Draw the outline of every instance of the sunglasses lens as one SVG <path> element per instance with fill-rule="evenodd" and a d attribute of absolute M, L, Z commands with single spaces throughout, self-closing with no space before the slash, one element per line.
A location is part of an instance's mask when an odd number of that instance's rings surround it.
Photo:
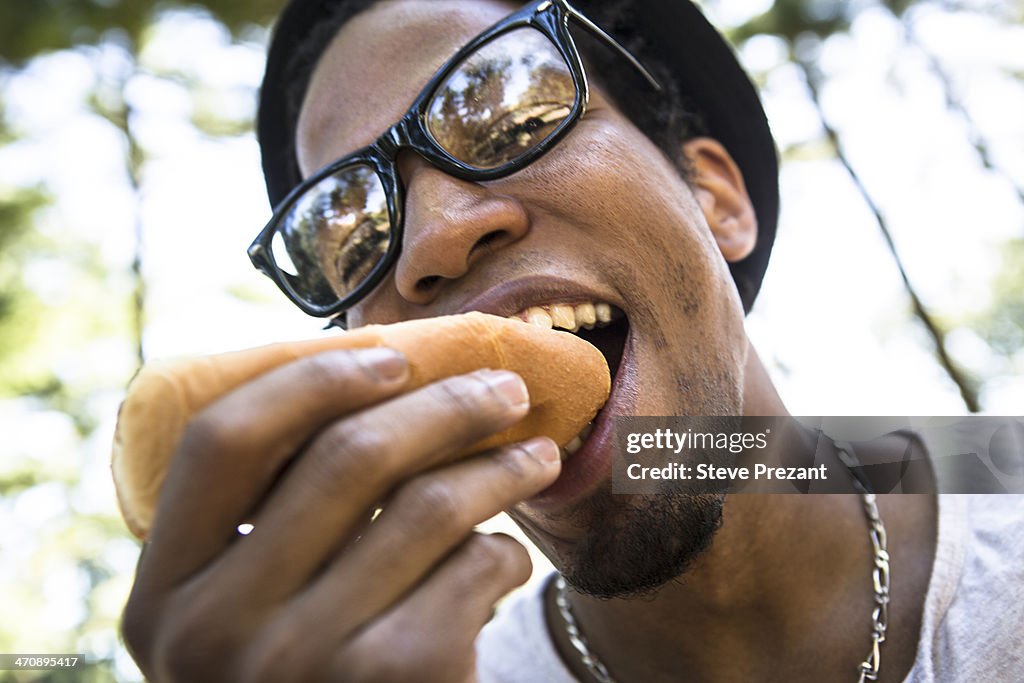
<path fill-rule="evenodd" d="M 343 169 L 323 179 L 302 195 L 280 222 L 271 242 L 273 258 L 294 292 L 305 301 L 319 307 L 329 306 L 348 296 L 367 280 L 386 253 L 391 239 L 391 225 L 384 187 L 374 168 L 358 164 Z"/>
<path fill-rule="evenodd" d="M 506 33 L 482 46 L 457 66 L 434 93 L 428 108 L 427 129 L 439 145 L 453 157 L 474 168 L 484 170 L 500 167 L 523 156 L 557 131 L 570 115 L 578 96 L 570 68 L 554 44 L 543 34 L 533 28 L 522 28 Z"/>

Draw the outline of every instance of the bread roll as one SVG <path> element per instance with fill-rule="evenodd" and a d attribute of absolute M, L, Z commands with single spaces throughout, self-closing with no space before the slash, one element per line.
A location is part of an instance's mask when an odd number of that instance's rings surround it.
<path fill-rule="evenodd" d="M 224 394 L 271 369 L 304 356 L 328 350 L 385 346 L 404 352 L 410 366 L 410 389 L 442 378 L 485 368 L 513 370 L 522 376 L 528 387 L 531 400 L 530 414 L 514 426 L 474 445 L 465 455 L 542 434 L 565 446 L 595 415 L 608 397 L 610 380 L 606 360 L 597 349 L 580 337 L 478 312 L 384 325 L 369 326 L 328 338 L 277 344 L 212 356 L 147 364 L 133 379 L 119 411 L 112 456 L 112 471 L 121 511 L 132 533 L 144 540 L 151 525 L 166 470 L 187 425 L 194 415 Z"/>

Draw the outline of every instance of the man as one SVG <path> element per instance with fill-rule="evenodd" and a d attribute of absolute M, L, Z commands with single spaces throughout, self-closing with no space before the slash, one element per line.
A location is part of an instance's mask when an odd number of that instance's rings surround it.
<path fill-rule="evenodd" d="M 558 445 L 544 438 L 454 463 L 449 454 L 522 418 L 530 400 L 516 375 L 485 370 L 408 392 L 404 359 L 383 349 L 327 354 L 291 363 L 240 388 L 196 418 L 177 453 L 125 615 L 124 636 L 144 672 L 156 681 L 841 681 L 1018 680 L 1022 674 L 1019 608 L 995 600 L 1021 578 L 1021 527 L 1000 501 L 907 496 L 835 496 L 612 495 L 610 426 L 614 415 L 786 415 L 783 405 L 744 332 L 743 319 L 756 294 L 775 232 L 777 172 L 773 147 L 756 95 L 721 39 L 690 4 L 644 0 L 607 5 L 540 1 L 521 6 L 493 0 L 385 0 L 353 3 L 294 0 L 275 31 L 261 103 L 260 136 L 275 216 L 249 253 L 302 310 L 356 326 L 476 310 L 570 328 L 587 323 L 614 371 L 612 395 L 581 447 L 560 463 Z M 529 575 L 526 551 L 509 538 L 474 534 L 473 526 L 505 508 L 565 577 L 514 599 L 483 632 L 495 602 Z M 896 434 L 874 448 L 901 453 L 909 438 Z M 243 520 L 255 524 L 248 537 L 234 533 Z M 601 31 L 614 26 L 631 50 Z M 829 447 L 828 457 L 838 464 L 845 452 Z"/>

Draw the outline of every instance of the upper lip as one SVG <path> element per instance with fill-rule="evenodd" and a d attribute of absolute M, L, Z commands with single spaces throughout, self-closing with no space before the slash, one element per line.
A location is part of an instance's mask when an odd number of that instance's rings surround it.
<path fill-rule="evenodd" d="M 458 308 L 457 313 L 476 311 L 507 317 L 520 312 L 532 306 L 556 303 L 580 303 L 590 301 L 605 302 L 621 308 L 620 303 L 605 293 L 601 293 L 571 280 L 549 276 L 529 276 L 499 284 L 474 297 Z"/>

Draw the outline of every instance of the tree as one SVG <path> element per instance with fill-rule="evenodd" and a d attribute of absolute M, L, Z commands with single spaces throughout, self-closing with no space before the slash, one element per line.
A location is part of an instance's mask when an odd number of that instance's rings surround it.
<path fill-rule="evenodd" d="M 217 109 L 213 87 L 201 69 L 165 63 L 150 48 L 169 22 L 191 20 L 225 33 L 226 46 L 261 52 L 265 27 L 281 2 L 186 2 L 55 0 L 0 5 L 0 102 L 24 101 L 15 93 L 56 61 L 85 73 L 86 87 L 66 105 L 93 130 L 109 136 L 122 151 L 122 174 L 101 188 L 130 199 L 125 221 L 67 215 L 53 167 L 6 185 L 0 180 L 0 373 L 0 423 L 8 436 L 0 464 L 0 525 L 9 530 L 3 541 L 15 564 L 0 573 L 0 591 L 5 595 L 4 620 L 0 627 L 0 652 L 82 652 L 87 664 L 72 672 L 0 672 L 0 681 L 106 681 L 138 677 L 117 639 L 117 623 L 137 550 L 113 508 L 105 462 L 109 448 L 109 427 L 120 391 L 145 355 L 146 294 L 143 201 L 152 154 L 135 127 L 143 124 L 131 91 L 140 81 L 164 83 L 185 93 L 191 101 L 189 123 L 202 135 L 221 138 L 246 134 L 251 128 L 251 107 L 240 114 Z M 56 130 L 38 129 L 9 108 L 0 115 L 0 153 L 25 159 Z M 110 258 L 106 242 L 120 225 L 135 231 L 119 238 L 132 246 L 127 257 Z M 96 235 L 83 225 L 92 220 L 108 231 Z"/>
<path fill-rule="evenodd" d="M 181 0 L 37 0 L 0 3 L 0 274 L 0 423 L 5 436 L 0 463 L 0 541 L 7 564 L 0 564 L 0 591 L 6 598 L 0 628 L 0 651 L 85 652 L 90 669 L 69 675 L 0 673 L 0 681 L 129 680 L 137 677 L 117 638 L 117 623 L 139 548 L 118 519 L 106 467 L 112 419 L 125 384 L 148 352 L 145 333 L 154 325 L 150 253 L 154 207 L 146 201 L 156 186 L 166 151 L 151 125 L 159 113 L 147 103 L 160 96 L 181 109 L 166 128 L 217 141 L 250 140 L 255 85 L 251 77 L 216 77 L 216 64 L 182 58 L 183 51 L 166 50 L 168 34 L 194 37 L 196 26 L 215 35 L 220 65 L 239 55 L 258 64 L 269 22 L 284 0 L 185 2 Z M 949 0 L 899 0 L 859 3 L 777 0 L 765 13 L 734 22 L 732 38 L 741 49 L 771 35 L 785 47 L 780 62 L 757 75 L 767 83 L 777 71 L 797 68 L 803 80 L 803 94 L 822 123 L 819 132 L 782 150 L 791 169 L 810 157 L 838 159 L 873 210 L 864 230 L 887 230 L 893 258 L 899 263 L 908 256 L 901 243 L 905 221 L 857 159 L 849 130 L 829 116 L 828 96 L 838 74 L 815 59 L 828 45 L 846 40 L 864 18 L 881 11 L 901 31 L 908 50 L 923 55 L 942 94 L 940 106 L 959 122 L 981 172 L 1000 177 L 1019 200 L 1021 180 L 1006 167 L 949 64 L 933 53 L 919 24 L 929 13 L 958 13 L 966 18 L 986 13 L 1000 27 L 1021 25 L 1019 2 L 959 3 Z M 977 276 L 991 296 L 962 308 L 920 289 L 913 267 L 903 268 L 909 310 L 930 334 L 920 342 L 956 382 L 968 407 L 983 407 L 999 379 L 1022 373 L 1024 254 L 1019 242 L 1002 239 L 999 266 Z M 104 136 L 102 147 L 115 150 L 117 169 L 93 170 L 102 179 L 75 178 L 72 184 L 108 194 L 117 206 L 100 218 L 79 215 L 68 203 L 68 184 L 55 177 L 65 158 L 58 156 L 43 171 L 32 171 L 34 150 L 59 134 L 59 124 L 36 126 L 24 112 L 25 90 L 43 89 L 50 71 L 76 73 L 70 93 L 57 93 L 87 135 Z M 985 348 L 985 363 L 968 362 L 957 340 L 967 334 Z M 230 291 L 241 299 L 261 299 L 263 290 L 248 280 Z M 198 261 L 182 265 L 174 275 L 186 278 Z M 708 1 L 709 10 L 724 9 L 730 0 Z M 258 317 L 270 317 L 269 307 L 259 307 Z"/>
<path fill-rule="evenodd" d="M 828 87 L 828 78 L 820 66 L 822 48 L 831 39 L 849 34 L 854 24 L 862 15 L 884 9 L 899 25 L 905 45 L 927 61 L 931 73 L 942 89 L 946 108 L 963 122 L 965 134 L 984 169 L 1000 175 L 1015 193 L 1020 205 L 1024 205 L 1022 185 L 996 163 L 985 139 L 957 94 L 952 79 L 940 60 L 918 39 L 915 29 L 915 16 L 930 11 L 945 11 L 969 14 L 974 11 L 968 6 L 950 2 L 934 2 L 927 0 L 882 0 L 876 3 L 808 2 L 801 0 L 776 0 L 769 9 L 735 27 L 729 36 L 736 44 L 742 44 L 754 38 L 767 35 L 781 39 L 786 46 L 787 62 L 798 68 L 806 85 L 808 96 L 819 119 L 825 146 L 846 171 L 873 217 L 899 273 L 912 314 L 926 332 L 932 343 L 936 361 L 956 386 L 969 412 L 978 412 L 983 408 L 978 394 L 986 379 L 973 376 L 948 348 L 947 337 L 950 331 L 942 322 L 943 314 L 929 309 L 909 274 L 894 237 L 894 228 L 882 201 L 870 190 L 847 152 L 842 135 L 831 122 L 822 103 L 824 89 Z M 1005 22 L 1020 23 L 1020 9 L 1009 3 L 993 3 L 980 9 L 1000 14 Z M 1020 259 L 1020 255 L 1010 242 L 1006 253 L 1008 260 Z M 994 309 L 988 313 L 992 321 L 1006 318 Z M 1012 304 L 1006 303 L 995 307 L 1006 306 L 1012 311 Z"/>

